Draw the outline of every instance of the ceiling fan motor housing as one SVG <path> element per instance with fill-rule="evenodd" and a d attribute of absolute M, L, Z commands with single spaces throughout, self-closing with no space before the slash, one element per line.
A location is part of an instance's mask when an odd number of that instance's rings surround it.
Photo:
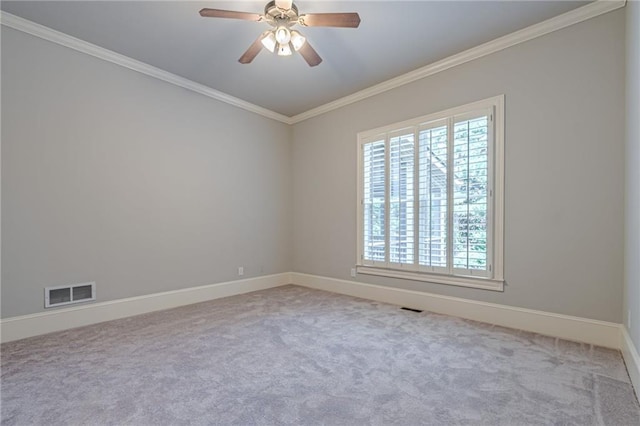
<path fill-rule="evenodd" d="M 298 9 L 296 5 L 292 3 L 291 8 L 287 10 L 277 7 L 275 0 L 271 1 L 265 6 L 264 15 L 271 18 L 275 21 L 281 21 L 286 20 L 288 23 L 291 22 L 295 23 L 298 18 Z"/>

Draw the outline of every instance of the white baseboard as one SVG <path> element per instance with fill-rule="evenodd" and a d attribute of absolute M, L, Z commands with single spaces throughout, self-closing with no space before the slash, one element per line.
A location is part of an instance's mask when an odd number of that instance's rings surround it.
<path fill-rule="evenodd" d="M 640 356 L 625 326 L 621 328 L 622 339 L 621 337 L 621 351 L 625 361 L 626 366 L 636 393 L 640 398 Z"/>
<path fill-rule="evenodd" d="M 621 349 L 621 328 L 620 324 L 508 306 L 428 293 L 381 286 L 299 273 L 291 273 L 292 284 L 383 302 L 450 315 L 551 336 L 617 349 Z"/>
<path fill-rule="evenodd" d="M 183 289 L 135 297 L 54 310 L 45 312 L 8 318 L 0 320 L 0 342 L 6 342 L 97 323 L 200 302 L 276 287 L 290 283 L 290 273 L 277 274 Z"/>
<path fill-rule="evenodd" d="M 0 341 L 5 342 L 141 314 L 280 286 L 291 283 L 307 287 L 464 318 L 538 333 L 622 350 L 632 379 L 636 389 L 640 388 L 640 358 L 625 329 L 619 324 L 465 299 L 343 280 L 299 273 L 282 273 L 272 275 L 165 292 L 105 302 L 88 304 L 0 320 Z"/>

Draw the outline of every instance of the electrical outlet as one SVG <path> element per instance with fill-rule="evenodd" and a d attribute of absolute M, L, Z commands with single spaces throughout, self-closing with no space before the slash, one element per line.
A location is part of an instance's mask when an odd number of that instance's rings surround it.
<path fill-rule="evenodd" d="M 242 266 L 238 267 L 238 274 L 239 276 L 243 276 L 244 274 L 244 268 L 245 267 Z"/>
<path fill-rule="evenodd" d="M 356 277 L 356 268 L 351 268 L 351 273 L 350 271 L 351 277 Z"/>

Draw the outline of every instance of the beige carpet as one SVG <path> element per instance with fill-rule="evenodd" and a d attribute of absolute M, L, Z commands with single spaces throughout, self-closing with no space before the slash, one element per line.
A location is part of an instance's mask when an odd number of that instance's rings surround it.
<path fill-rule="evenodd" d="M 238 424 L 346 425 L 359 424 L 386 425 L 640 425 L 640 410 L 619 352 L 435 314 L 409 312 L 394 306 L 293 286 L 287 286 L 43 336 L 1 345 L 1 425 L 173 425 Z"/>

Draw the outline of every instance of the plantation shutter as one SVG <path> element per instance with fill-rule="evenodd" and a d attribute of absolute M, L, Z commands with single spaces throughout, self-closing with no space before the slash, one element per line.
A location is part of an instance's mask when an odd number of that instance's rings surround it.
<path fill-rule="evenodd" d="M 373 264 L 385 262 L 386 252 L 386 235 L 385 231 L 386 195 L 386 162 L 385 139 L 381 138 L 364 144 L 362 152 L 363 178 L 363 185 L 364 189 L 362 202 L 363 208 L 363 249 L 363 260 L 369 264 Z"/>
<path fill-rule="evenodd" d="M 488 249 L 489 185 L 489 170 L 490 150 L 489 141 L 491 112 L 468 114 L 454 117 L 453 152 L 452 219 L 452 238 L 453 250 L 452 254 L 454 273 L 468 275 L 487 276 L 490 262 Z"/>
<path fill-rule="evenodd" d="M 503 243 L 504 235 L 504 96 L 498 96 L 440 112 L 358 133 L 358 232 L 356 272 L 366 274 L 502 291 L 504 284 Z"/>
<path fill-rule="evenodd" d="M 414 135 L 413 128 L 404 131 L 392 133 L 389 137 L 389 262 L 398 266 L 407 265 L 413 265 L 414 261 Z"/>
<path fill-rule="evenodd" d="M 447 230 L 448 222 L 448 180 L 447 173 L 448 129 L 447 120 L 441 120 L 420 126 L 419 135 L 418 160 L 419 164 L 418 183 L 419 204 L 418 225 L 418 262 L 421 270 L 437 272 L 446 272 L 448 265 L 447 248 L 448 234 Z"/>

